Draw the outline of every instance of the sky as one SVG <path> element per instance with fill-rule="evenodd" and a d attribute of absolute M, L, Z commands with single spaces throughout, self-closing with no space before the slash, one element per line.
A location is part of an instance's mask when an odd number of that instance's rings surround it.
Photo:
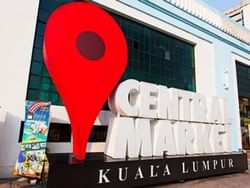
<path fill-rule="evenodd" d="M 224 11 L 226 9 L 234 6 L 235 5 L 239 4 L 241 0 L 203 0 L 206 2 L 210 5 L 214 7 L 216 9 L 220 11 Z"/>

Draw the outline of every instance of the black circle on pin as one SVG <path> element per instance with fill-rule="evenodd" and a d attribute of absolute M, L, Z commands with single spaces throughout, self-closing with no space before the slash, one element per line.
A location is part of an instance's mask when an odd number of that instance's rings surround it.
<path fill-rule="evenodd" d="M 90 60 L 97 60 L 103 57 L 103 56 L 105 52 L 105 45 L 102 39 L 97 33 L 90 31 L 84 31 L 79 34 L 77 38 L 77 48 L 80 54 L 84 57 Z"/>

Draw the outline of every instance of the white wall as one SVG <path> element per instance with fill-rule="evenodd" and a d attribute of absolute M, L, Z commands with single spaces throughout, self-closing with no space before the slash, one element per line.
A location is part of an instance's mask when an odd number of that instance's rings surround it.
<path fill-rule="evenodd" d="M 20 124 L 20 120 L 24 118 L 24 104 L 26 96 L 29 71 L 30 69 L 31 55 L 37 15 L 39 0 L 1 0 L 0 3 L 0 105 L 7 114 L 4 122 L 0 123 L 0 178 L 8 176 L 10 173 L 11 169 L 17 158 L 17 152 L 19 149 L 18 140 Z"/>

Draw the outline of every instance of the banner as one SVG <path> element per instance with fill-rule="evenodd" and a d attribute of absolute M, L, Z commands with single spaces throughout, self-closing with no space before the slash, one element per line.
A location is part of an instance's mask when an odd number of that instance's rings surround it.
<path fill-rule="evenodd" d="M 41 178 L 44 172 L 48 171 L 48 161 L 46 155 L 46 143 L 48 135 L 49 129 L 50 112 L 50 108 L 51 102 L 31 101 L 26 101 L 25 112 L 25 118 L 23 134 L 22 139 L 21 150 L 18 156 L 18 159 L 15 166 L 13 174 L 17 176 L 21 176 L 37 178 Z"/>

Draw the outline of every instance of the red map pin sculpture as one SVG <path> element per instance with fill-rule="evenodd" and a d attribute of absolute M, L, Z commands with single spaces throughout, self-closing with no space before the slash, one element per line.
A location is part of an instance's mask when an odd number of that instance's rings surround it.
<path fill-rule="evenodd" d="M 85 159 L 87 143 L 95 120 L 102 107 L 121 77 L 125 70 L 127 63 L 127 56 L 128 56 L 126 40 L 119 26 L 110 15 L 100 8 L 90 3 L 76 2 L 63 5 L 55 10 L 49 18 L 45 29 L 44 38 L 44 46 L 43 50 L 45 63 L 49 73 L 62 99 L 68 113 L 73 134 L 73 152 L 76 159 Z"/>

